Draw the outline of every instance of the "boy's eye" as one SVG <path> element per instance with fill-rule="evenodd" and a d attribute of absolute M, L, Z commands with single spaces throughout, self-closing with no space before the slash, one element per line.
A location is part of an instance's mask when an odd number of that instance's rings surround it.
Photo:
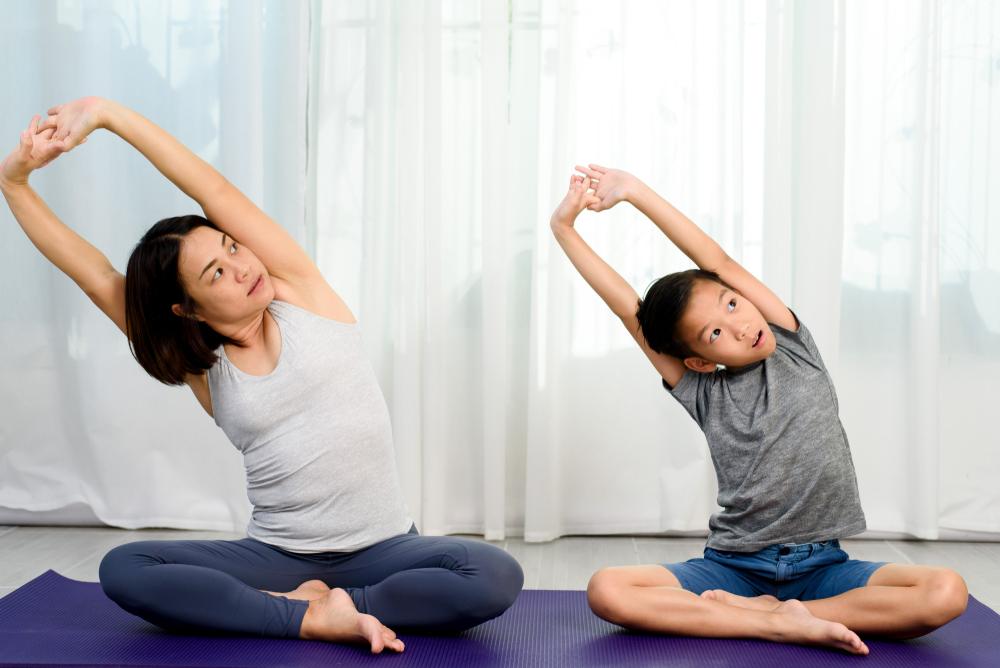
<path fill-rule="evenodd" d="M 730 311 L 734 310 L 736 306 L 736 302 L 735 298 L 731 299 L 728 305 Z"/>
<path fill-rule="evenodd" d="M 711 332 L 710 337 L 710 343 L 713 343 L 718 337 L 721 333 L 721 329 L 715 329 Z"/>
<path fill-rule="evenodd" d="M 231 244 L 230 249 L 231 254 L 236 252 L 237 246 L 237 245 L 235 242 Z"/>

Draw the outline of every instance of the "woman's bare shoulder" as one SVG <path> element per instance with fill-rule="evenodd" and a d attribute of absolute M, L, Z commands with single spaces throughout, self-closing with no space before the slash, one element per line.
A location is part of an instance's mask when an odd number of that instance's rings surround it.
<path fill-rule="evenodd" d="M 357 320 L 346 304 L 334 290 L 324 281 L 315 281 L 307 285 L 295 284 L 277 277 L 272 277 L 272 283 L 274 287 L 274 299 L 294 305 L 322 317 L 346 323 L 353 323 Z"/>

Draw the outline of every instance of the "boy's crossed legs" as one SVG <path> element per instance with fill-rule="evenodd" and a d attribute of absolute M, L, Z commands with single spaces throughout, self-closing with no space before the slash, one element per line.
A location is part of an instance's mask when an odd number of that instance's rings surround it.
<path fill-rule="evenodd" d="M 967 590 L 961 577 L 952 570 L 923 566 L 848 561 L 836 540 L 820 544 L 797 545 L 778 554 L 779 545 L 750 555 L 706 550 L 706 559 L 694 559 L 681 564 L 607 568 L 596 572 L 588 587 L 588 599 L 594 612 L 608 621 L 632 628 L 673 634 L 707 637 L 751 637 L 783 642 L 823 645 L 862 655 L 868 652 L 858 633 L 900 639 L 924 635 L 963 613 L 967 602 Z"/>

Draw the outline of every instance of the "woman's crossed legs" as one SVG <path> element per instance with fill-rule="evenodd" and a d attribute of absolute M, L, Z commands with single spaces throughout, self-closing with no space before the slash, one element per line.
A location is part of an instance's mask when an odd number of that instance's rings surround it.
<path fill-rule="evenodd" d="M 524 581 L 518 562 L 505 552 L 486 543 L 450 537 L 421 537 L 414 531 L 350 553 L 295 554 L 250 538 L 234 541 L 142 541 L 119 546 L 106 555 L 100 567 L 100 580 L 106 594 L 124 609 L 162 627 L 182 632 L 244 633 L 264 636 L 322 638 L 327 640 L 365 642 L 376 652 L 386 647 L 400 652 L 402 645 L 390 628 L 427 632 L 458 632 L 496 616 L 511 606 Z"/>

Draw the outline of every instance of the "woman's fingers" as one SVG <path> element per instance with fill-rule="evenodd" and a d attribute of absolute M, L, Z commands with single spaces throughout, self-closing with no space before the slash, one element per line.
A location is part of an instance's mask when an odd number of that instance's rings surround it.
<path fill-rule="evenodd" d="M 37 127 L 37 132 L 41 132 L 50 128 L 57 128 L 56 116 L 50 116 Z"/>
<path fill-rule="evenodd" d="M 590 162 L 589 167 L 600 174 L 603 174 L 611 170 L 608 168 Z"/>
<path fill-rule="evenodd" d="M 62 109 L 63 105 L 60 104 L 52 107 L 46 112 L 51 115 L 58 114 L 61 109 Z"/>
<path fill-rule="evenodd" d="M 600 174 L 594 170 L 589 168 L 580 166 L 581 165 L 576 165 L 575 168 L 578 171 L 590 177 L 595 178 L 599 178 Z"/>
<path fill-rule="evenodd" d="M 33 148 L 33 136 L 29 130 L 24 130 L 21 135 L 21 147 L 29 151 Z"/>

